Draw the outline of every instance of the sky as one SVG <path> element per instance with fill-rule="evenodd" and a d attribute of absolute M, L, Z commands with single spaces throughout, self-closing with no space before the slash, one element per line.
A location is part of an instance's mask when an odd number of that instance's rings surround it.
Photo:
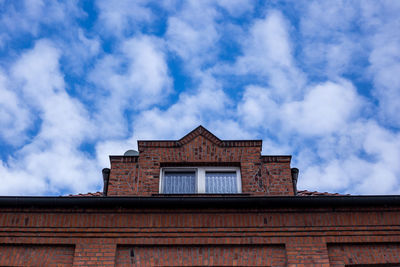
<path fill-rule="evenodd" d="M 174 1 L 116 0 L 90 1 L 0 0 L 0 195 L 62 195 L 102 191 L 101 169 L 109 166 L 109 155 L 122 155 L 127 149 L 137 149 L 137 140 L 156 139 L 178 139 L 201 124 L 221 139 L 263 139 L 263 155 L 293 155 L 291 166 L 300 169 L 298 189 L 355 194 L 400 194 L 400 6 L 400 1 L 361 0 L 357 1 L 292 1 L 200 0 Z"/>

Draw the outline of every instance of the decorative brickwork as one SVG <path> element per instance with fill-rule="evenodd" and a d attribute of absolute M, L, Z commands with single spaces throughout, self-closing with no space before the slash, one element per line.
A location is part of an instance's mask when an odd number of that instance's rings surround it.
<path fill-rule="evenodd" d="M 4 245 L 0 245 L 0 265 L 3 266 L 66 266 L 72 266 L 73 262 L 74 246 L 46 245 L 36 245 L 32 244 L 16 245 L 10 244 L 6 245 L 2 244 Z"/>
<path fill-rule="evenodd" d="M 178 141 L 138 141 L 139 156 L 111 156 L 111 171 L 108 192 L 108 196 L 145 196 L 159 193 L 160 171 L 161 166 L 179 167 L 190 166 L 235 166 L 240 167 L 242 182 L 242 193 L 254 195 L 294 195 L 290 167 L 291 156 L 261 156 L 262 140 L 227 141 L 219 139 L 203 127 L 200 126 Z"/>
<path fill-rule="evenodd" d="M 333 244 L 328 246 L 329 256 L 329 260 L 332 267 L 341 267 L 355 265 L 355 266 L 363 264 L 366 265 L 370 264 L 374 264 L 384 266 L 384 264 L 388 264 L 388 266 L 399 266 L 400 262 L 400 243 L 375 243 L 370 244 L 366 243 L 367 244 Z"/>
<path fill-rule="evenodd" d="M 286 266 L 286 258 L 284 246 L 269 245 L 271 246 L 251 245 L 244 246 L 242 245 L 221 245 L 219 246 L 212 245 L 208 246 L 122 246 L 117 249 L 116 267 L 123 266 L 278 266 Z"/>
<path fill-rule="evenodd" d="M 287 251 L 287 259 L 290 266 L 316 266 L 329 267 L 329 261 L 327 249 L 326 244 L 323 238 L 317 237 L 295 237 L 293 238 L 289 238 L 286 247 Z"/>
<path fill-rule="evenodd" d="M 232 261 L 243 251 L 248 251 L 254 245 L 254 255 L 265 255 L 252 266 L 264 265 L 279 266 L 283 261 L 289 266 L 322 266 L 365 263 L 389 263 L 398 262 L 400 238 L 400 207 L 392 208 L 369 208 L 363 207 L 341 208 L 297 208 L 211 209 L 168 209 L 112 208 L 106 209 L 99 207 L 94 209 L 67 208 L 49 209 L 2 209 L 0 216 L 0 244 L 9 251 L 0 261 L 1 266 L 9 264 L 11 255 L 45 255 L 65 255 L 63 262 L 74 257 L 73 266 L 114 266 L 116 258 L 120 263 L 130 261 L 130 249 L 134 247 L 135 260 L 143 262 L 143 255 L 159 252 L 158 260 L 161 266 L 162 261 L 172 259 L 164 253 L 181 253 L 193 247 L 191 253 L 207 255 L 213 251 L 227 254 Z M 216 265 L 230 265 L 217 256 L 213 261 Z M 245 260 L 246 254 L 237 257 L 237 264 Z M 23 252 L 30 247 L 35 248 L 30 252 Z M 198 259 L 204 262 L 207 257 Z"/>
<path fill-rule="evenodd" d="M 73 266 L 94 266 L 111 267 L 115 266 L 115 256 L 116 244 L 109 244 L 102 242 L 97 242 L 95 243 L 91 242 L 89 243 L 81 243 L 76 246 L 74 258 Z"/>

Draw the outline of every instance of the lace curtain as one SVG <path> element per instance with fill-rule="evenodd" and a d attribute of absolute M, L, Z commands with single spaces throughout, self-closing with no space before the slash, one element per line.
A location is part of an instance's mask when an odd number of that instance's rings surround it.
<path fill-rule="evenodd" d="M 206 193 L 237 193 L 237 183 L 236 172 L 206 172 Z"/>
<path fill-rule="evenodd" d="M 166 172 L 164 176 L 163 185 L 164 185 L 163 192 L 167 194 L 187 194 L 196 193 L 196 185 L 195 172 Z"/>

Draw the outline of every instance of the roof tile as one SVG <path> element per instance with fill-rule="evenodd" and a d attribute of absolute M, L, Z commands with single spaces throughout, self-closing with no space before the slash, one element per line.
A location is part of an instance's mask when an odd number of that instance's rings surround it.
<path fill-rule="evenodd" d="M 307 191 L 309 190 L 301 190 L 297 192 L 297 196 L 345 196 L 350 194 L 329 193 L 327 192 Z"/>
<path fill-rule="evenodd" d="M 297 196 L 345 196 L 350 194 L 329 193 L 327 192 L 321 192 L 304 190 L 300 190 L 297 192 Z M 89 192 L 84 194 L 80 193 L 75 195 L 71 194 L 70 193 L 69 197 L 99 197 L 104 196 L 103 192 L 97 192 L 91 193 L 93 192 Z"/>
<path fill-rule="evenodd" d="M 96 192 L 93 192 L 95 193 L 89 192 L 85 194 L 80 193 L 75 195 L 71 194 L 67 196 L 71 197 L 89 197 L 87 196 L 99 197 L 104 196 L 103 193 L 104 192 L 99 192 L 100 191 Z"/>

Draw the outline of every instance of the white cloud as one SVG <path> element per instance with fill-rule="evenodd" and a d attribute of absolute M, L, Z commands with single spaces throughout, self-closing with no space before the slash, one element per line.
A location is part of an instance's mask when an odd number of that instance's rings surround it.
<path fill-rule="evenodd" d="M 303 68 L 308 70 L 313 75 L 317 75 L 321 77 L 332 77 L 341 76 L 345 73 L 353 73 L 362 74 L 360 67 L 356 62 L 360 62 L 367 53 L 367 43 L 360 40 L 363 38 L 362 34 L 358 31 L 360 15 L 359 9 L 359 2 L 350 2 L 339 0 L 337 1 L 310 1 L 302 3 L 299 11 L 302 15 L 300 19 L 299 34 L 300 38 L 300 58 L 303 64 Z"/>
<path fill-rule="evenodd" d="M 302 56 L 306 67 L 316 74 L 326 77 L 333 77 L 345 74 L 360 77 L 356 79 L 369 82 L 373 81 L 371 88 L 372 94 L 379 102 L 379 119 L 386 124 L 396 127 L 400 126 L 399 116 L 400 108 L 396 101 L 400 96 L 400 78 L 397 74 L 400 70 L 400 37 L 397 30 L 400 26 L 400 20 L 398 14 L 400 10 L 400 4 L 396 1 L 380 1 L 376 2 L 364 1 L 357 2 L 337 1 L 325 1 L 321 2 L 312 2 L 304 6 L 303 15 L 300 22 L 300 31 L 303 38 Z M 363 62 L 369 62 L 370 66 L 366 69 Z"/>
<path fill-rule="evenodd" d="M 207 126 L 212 132 L 215 135 L 219 138 L 224 140 L 228 140 L 255 139 L 257 134 L 257 133 L 253 131 L 249 131 L 249 130 L 245 128 L 235 120 L 231 119 L 216 119 L 209 122 L 208 122 Z"/>
<path fill-rule="evenodd" d="M 194 93 L 184 93 L 180 94 L 179 99 L 176 103 L 172 105 L 166 110 L 162 110 L 155 108 L 141 112 L 136 117 L 134 121 L 134 131 L 133 140 L 140 139 L 155 139 L 180 138 L 188 132 L 201 124 L 206 127 L 208 123 L 218 118 L 222 118 L 227 111 L 229 103 L 229 98 L 221 89 L 219 84 L 210 75 L 202 78 L 202 82 Z"/>
<path fill-rule="evenodd" d="M 312 189 L 322 191 L 331 191 L 347 192 L 353 194 L 400 194 L 400 182 L 398 178 L 400 174 L 400 168 L 397 163 L 400 159 L 400 135 L 391 132 L 378 125 L 372 121 L 359 121 L 349 125 L 344 129 L 340 133 L 330 148 L 334 150 L 336 144 L 342 152 L 334 158 L 332 155 L 320 154 L 323 158 L 322 162 L 317 165 L 316 162 L 302 166 L 304 171 L 299 180 L 299 187 L 303 189 Z M 345 148 L 340 145 L 340 139 L 346 138 L 350 140 L 349 144 L 356 144 Z M 317 145 L 323 145 L 322 141 Z"/>
<path fill-rule="evenodd" d="M 375 157 L 376 160 L 382 162 L 387 165 L 387 169 L 390 169 L 397 172 L 400 172 L 400 167 L 398 163 L 400 159 L 400 134 L 393 133 L 388 130 L 383 128 L 375 123 L 370 123 L 365 127 L 366 135 L 363 145 L 365 152 Z"/>
<path fill-rule="evenodd" d="M 327 82 L 316 86 L 310 89 L 308 93 L 304 97 L 304 101 L 298 101 L 285 103 L 282 108 L 282 118 L 289 127 L 294 129 L 301 134 L 310 135 L 324 135 L 337 131 L 346 126 L 349 121 L 357 116 L 361 105 L 361 100 L 352 84 L 342 80 L 340 83 Z"/>
<path fill-rule="evenodd" d="M 332 82 L 327 82 L 313 86 L 303 90 L 307 92 L 301 101 L 288 101 L 281 103 L 272 96 L 273 89 L 254 86 L 249 86 L 246 88 L 242 99 L 238 106 L 238 114 L 243 125 L 252 128 L 280 128 L 280 132 L 287 134 L 294 131 L 302 135 L 324 135 L 339 131 L 344 127 L 354 118 L 356 118 L 363 103 L 362 99 L 357 93 L 351 82 L 340 80 L 336 83 Z"/>
<path fill-rule="evenodd" d="M 295 148 L 293 145 L 289 144 L 289 142 L 283 142 L 280 140 L 271 140 L 273 139 L 268 137 L 270 136 L 264 132 L 262 135 L 263 142 L 262 147 L 262 155 L 292 155 Z M 293 166 L 293 162 L 294 160 L 292 158 L 292 168 L 296 166 Z"/>
<path fill-rule="evenodd" d="M 27 99 L 33 105 L 39 106 L 44 105 L 47 100 L 47 97 L 63 90 L 64 86 L 65 86 L 63 78 L 59 73 L 59 68 L 58 61 L 60 54 L 58 50 L 54 47 L 50 41 L 46 40 L 40 40 L 35 45 L 34 49 L 23 54 L 19 60 L 15 64 L 12 69 L 12 73 L 15 79 L 20 82 L 21 88 L 20 90 L 23 92 L 23 97 Z"/>
<path fill-rule="evenodd" d="M 98 87 L 102 88 L 104 92 L 103 96 L 98 99 L 99 110 L 98 117 L 98 122 L 103 130 L 102 133 L 106 136 L 124 136 L 127 132 L 124 116 L 125 110 L 135 111 L 151 107 L 152 105 L 162 103 L 171 91 L 172 81 L 170 77 L 165 55 L 163 49 L 163 44 L 161 40 L 155 37 L 147 36 L 140 36 L 124 41 L 121 45 L 119 52 L 114 55 L 107 55 L 99 61 L 90 76 L 90 80 Z"/>
<path fill-rule="evenodd" d="M 138 99 L 134 104 L 139 108 L 146 107 L 159 101 L 161 97 L 169 93 L 171 85 L 171 79 L 168 73 L 168 68 L 165 56 L 162 50 L 162 43 L 155 38 L 147 37 L 142 37 L 129 40 L 124 43 L 122 47 L 122 51 L 128 58 L 130 66 L 125 80 L 117 80 L 117 82 L 122 82 L 124 87 L 128 89 L 127 91 L 135 91 Z M 113 85 L 114 89 L 117 85 Z"/>
<path fill-rule="evenodd" d="M 77 6 L 76 1 L 58 2 L 60 1 L 30 0 L 25 0 L 23 1 L 16 1 L 8 5 L 6 5 L 0 17 L 0 27 L 7 35 L 6 39 L 11 41 L 11 37 L 23 33 L 28 33 L 37 36 L 40 34 L 43 25 L 52 27 L 55 25 L 67 28 L 67 27 L 75 18 L 84 16 L 84 14 Z"/>
<path fill-rule="evenodd" d="M 396 29 L 400 27 L 400 19 L 396 18 L 395 21 L 391 21 L 379 26 L 375 35 L 371 38 L 373 48 L 369 57 L 370 67 L 370 74 L 372 75 L 375 87 L 374 89 L 374 93 L 379 101 L 381 116 L 385 122 L 397 127 L 400 127 L 400 119 L 398 115 L 400 111 L 400 106 L 398 103 L 398 99 L 400 99 L 400 76 L 397 74 L 400 73 L 400 36 Z"/>
<path fill-rule="evenodd" d="M 30 142 L 26 144 L 16 153 L 8 158 L 7 163 L 1 162 L 0 178 L 3 185 L 0 194 L 4 195 L 15 194 L 40 194 L 60 192 L 64 190 L 71 191 L 83 191 L 99 184 L 97 172 L 98 168 L 97 163 L 78 150 L 83 141 L 88 140 L 95 132 L 85 109 L 78 100 L 71 98 L 65 90 L 65 83 L 59 65 L 60 52 L 49 40 L 39 40 L 33 49 L 24 52 L 11 69 L 14 84 L 19 85 L 18 90 L 21 94 L 21 99 L 30 103 L 30 109 L 41 122 L 39 131 Z M 6 180 L 12 178 L 12 183 Z"/>
<path fill-rule="evenodd" d="M 189 69 L 191 75 L 195 74 L 202 65 L 215 59 L 218 51 L 216 44 L 220 36 L 217 30 L 217 26 L 215 20 L 218 14 L 214 6 L 210 5 L 208 1 L 187 1 L 177 15 L 168 18 L 168 26 L 166 34 L 166 43 L 169 49 L 183 59 L 184 63 L 184 67 Z"/>
<path fill-rule="evenodd" d="M 273 127 L 274 123 L 279 119 L 279 106 L 271 96 L 271 93 L 269 89 L 256 86 L 248 86 L 245 90 L 242 100 L 238 106 L 238 114 L 243 125 L 251 128 L 266 127 Z"/>
<path fill-rule="evenodd" d="M 308 41 L 304 41 L 303 53 L 305 65 L 315 74 L 325 77 L 334 78 L 343 74 L 350 70 L 357 73 L 358 69 L 354 64 L 354 60 L 359 58 L 361 55 L 365 54 L 363 45 L 358 43 L 356 39 L 352 40 L 347 36 L 341 36 L 328 41 L 316 41 L 312 39 Z"/>
<path fill-rule="evenodd" d="M 352 21 L 357 18 L 357 3 L 353 4 L 343 0 L 336 0 L 332 1 L 306 1 L 307 3 L 302 11 L 300 25 L 302 33 L 307 37 L 328 38 L 333 34 L 341 34 L 342 32 L 350 30 L 353 26 Z"/>
<path fill-rule="evenodd" d="M 96 4 L 99 10 L 99 15 L 98 28 L 106 34 L 109 35 L 116 35 L 118 36 L 131 34 L 136 28 L 137 24 L 146 23 L 150 22 L 155 18 L 153 13 L 149 7 L 147 7 L 148 1 L 144 0 L 137 0 L 133 1 L 127 0 L 98 0 Z"/>
<path fill-rule="evenodd" d="M 93 59 L 102 52 L 101 49 L 101 44 L 100 40 L 98 36 L 91 34 L 90 37 L 82 28 L 74 27 L 69 28 L 69 33 L 66 39 L 59 39 L 55 41 L 57 45 L 60 49 L 62 53 L 63 68 L 69 71 L 74 75 L 81 75 L 85 74 L 85 67 L 92 62 Z"/>
<path fill-rule="evenodd" d="M 125 107 L 129 104 L 133 108 L 143 108 L 159 102 L 161 98 L 170 92 L 171 84 L 171 79 L 168 73 L 168 68 L 162 46 L 162 41 L 154 37 L 144 36 L 127 40 L 121 44 L 120 53 L 115 55 L 108 55 L 99 61 L 91 76 L 93 82 L 107 90 L 120 101 L 119 105 Z"/>
<path fill-rule="evenodd" d="M 233 72 L 240 75 L 255 75 L 263 78 L 271 89 L 271 94 L 280 99 L 289 99 L 297 97 L 305 82 L 305 76 L 297 67 L 293 58 L 293 47 L 288 33 L 289 29 L 288 23 L 279 11 L 274 10 L 269 12 L 264 19 L 260 19 L 256 20 L 250 29 L 248 35 L 243 37 L 243 56 L 238 57 L 236 63 L 232 66 L 221 66 L 216 69 L 217 72 Z"/>
<path fill-rule="evenodd" d="M 4 73 L 0 70 L 0 125 L 3 125 L 0 128 L 0 135 L 4 142 L 14 145 L 19 145 L 27 138 L 25 134 L 25 130 L 31 125 L 31 117 L 27 108 L 24 103 L 20 100 L 15 92 L 11 90 L 11 86 L 10 82 Z"/>
<path fill-rule="evenodd" d="M 239 59 L 238 67 L 240 72 L 255 72 L 258 74 L 268 74 L 268 68 L 272 65 L 282 68 L 291 68 L 293 63 L 292 58 L 292 50 L 287 31 L 287 26 L 285 21 L 281 14 L 277 11 L 270 12 L 264 19 L 256 20 L 249 33 L 249 37 L 244 44 L 244 57 L 240 58 Z"/>
<path fill-rule="evenodd" d="M 137 149 L 137 145 L 136 140 L 107 140 L 102 142 L 98 142 L 96 145 L 96 158 L 98 162 L 98 165 L 102 167 L 102 168 L 106 167 L 110 167 L 110 163 L 109 156 L 112 155 L 123 155 L 127 150 L 132 149 Z"/>
<path fill-rule="evenodd" d="M 217 0 L 217 4 L 224 8 L 228 11 L 230 15 L 235 16 L 240 16 L 247 12 L 251 12 L 254 8 L 253 4 L 255 4 L 250 0 Z"/>
<path fill-rule="evenodd" d="M 46 192 L 47 186 L 45 179 L 39 179 L 28 173 L 22 170 L 21 170 L 7 166 L 4 162 L 0 161 L 0 180 L 2 183 L 2 187 L 0 187 L 0 195 L 38 195 L 42 194 Z"/>
<path fill-rule="evenodd" d="M 52 140 L 62 137 L 62 140 L 75 141 L 75 138 L 79 142 L 86 133 L 90 132 L 90 124 L 85 117 L 87 116 L 86 112 L 82 105 L 76 100 L 72 98 L 66 93 L 64 80 L 59 68 L 59 62 L 60 52 L 49 40 L 39 40 L 31 51 L 25 52 L 12 68 L 12 73 L 16 83 L 20 85 L 19 89 L 22 94 L 22 98 L 30 103 L 33 110 L 37 112 L 42 121 L 41 132 L 38 134 L 45 139 Z"/>

